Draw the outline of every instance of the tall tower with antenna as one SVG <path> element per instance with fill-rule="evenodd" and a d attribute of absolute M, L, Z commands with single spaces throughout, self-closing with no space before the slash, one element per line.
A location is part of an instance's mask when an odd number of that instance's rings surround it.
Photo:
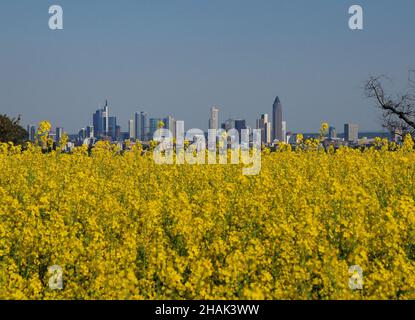
<path fill-rule="evenodd" d="M 104 135 L 107 136 L 109 135 L 109 113 L 108 100 L 105 100 L 105 105 L 103 109 L 103 125 Z"/>
<path fill-rule="evenodd" d="M 283 122 L 282 109 L 282 105 L 278 96 L 275 99 L 273 106 L 272 115 L 272 140 L 284 141 L 283 134 Z"/>

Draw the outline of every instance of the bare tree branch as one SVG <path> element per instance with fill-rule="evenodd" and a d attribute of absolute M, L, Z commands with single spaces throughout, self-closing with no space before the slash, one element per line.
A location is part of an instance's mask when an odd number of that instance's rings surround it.
<path fill-rule="evenodd" d="M 366 97 L 374 99 L 377 107 L 383 111 L 383 127 L 396 134 L 397 133 L 402 135 L 406 133 L 415 133 L 415 95 L 411 93 L 400 94 L 395 100 L 386 94 L 381 81 L 385 76 L 378 77 L 372 77 L 365 83 L 365 93 Z"/>

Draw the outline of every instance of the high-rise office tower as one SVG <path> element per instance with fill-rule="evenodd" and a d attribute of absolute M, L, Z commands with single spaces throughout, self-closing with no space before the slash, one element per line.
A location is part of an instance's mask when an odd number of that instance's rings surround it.
<path fill-rule="evenodd" d="M 102 136 L 103 130 L 102 109 L 98 109 L 93 115 L 93 121 L 94 135 L 96 138 L 100 138 Z"/>
<path fill-rule="evenodd" d="M 94 126 L 87 126 L 86 131 L 87 138 L 93 138 L 94 136 Z"/>
<path fill-rule="evenodd" d="M 34 142 L 36 137 L 36 126 L 32 125 L 28 125 L 27 130 L 29 135 L 28 137 L 29 141 Z"/>
<path fill-rule="evenodd" d="M 108 118 L 108 129 L 109 127 L 108 133 L 107 135 L 111 137 L 112 140 L 116 140 L 116 134 L 117 120 L 115 116 L 112 116 Z"/>
<path fill-rule="evenodd" d="M 129 120 L 128 125 L 128 135 L 129 139 L 134 139 L 136 138 L 135 131 L 134 120 Z"/>
<path fill-rule="evenodd" d="M 138 113 L 139 112 L 135 113 L 135 127 L 136 139 L 140 140 L 141 141 L 147 141 L 149 138 L 149 125 L 148 116 L 146 112 L 142 112 Z"/>
<path fill-rule="evenodd" d="M 34 140 L 35 142 L 36 136 L 36 130 L 37 130 L 35 125 L 32 125 L 30 128 L 30 134 L 33 142 Z"/>
<path fill-rule="evenodd" d="M 78 133 L 78 141 L 81 143 L 85 142 L 84 141 L 87 137 L 87 132 L 85 128 L 81 128 L 81 129 Z"/>
<path fill-rule="evenodd" d="M 138 140 L 142 141 L 141 128 L 141 118 L 140 113 L 136 112 L 134 116 L 134 122 L 135 138 Z"/>
<path fill-rule="evenodd" d="M 279 141 L 284 141 L 283 134 L 283 129 L 282 124 L 283 120 L 282 113 L 282 106 L 279 97 L 277 96 L 274 102 L 273 107 L 273 116 L 272 122 L 273 130 L 272 134 L 273 140 L 277 139 Z"/>
<path fill-rule="evenodd" d="M 264 139 L 263 141 L 268 144 L 272 142 L 272 126 L 271 122 L 266 122 L 264 125 L 264 130 L 265 136 L 264 134 Z"/>
<path fill-rule="evenodd" d="M 103 115 L 103 125 L 104 135 L 106 136 L 110 136 L 110 132 L 109 127 L 110 126 L 109 121 L 110 116 L 109 115 L 109 109 L 107 99 L 104 107 L 102 117 Z"/>
<path fill-rule="evenodd" d="M 147 113 L 143 113 L 142 118 L 142 129 L 143 139 L 146 140 L 151 140 L 150 131 L 149 119 Z"/>
<path fill-rule="evenodd" d="M 209 128 L 210 129 L 214 129 L 218 130 L 219 128 L 219 110 L 217 107 L 213 106 L 210 110 Z"/>
<path fill-rule="evenodd" d="M 120 125 L 116 125 L 115 130 L 115 141 L 121 141 L 121 127 Z"/>
<path fill-rule="evenodd" d="M 344 140 L 348 142 L 354 142 L 358 141 L 358 125 L 356 124 L 348 123 L 344 125 Z"/>
<path fill-rule="evenodd" d="M 170 130 L 173 137 L 175 137 L 175 131 L 176 123 L 175 119 L 171 116 L 167 116 L 167 117 L 163 119 L 164 127 L 166 129 Z"/>
<path fill-rule="evenodd" d="M 246 121 L 243 119 L 238 119 L 236 120 L 235 121 L 235 129 L 238 131 L 239 135 L 239 139 L 241 139 L 241 134 L 243 129 L 247 129 L 246 125 Z"/>
<path fill-rule="evenodd" d="M 269 121 L 269 119 L 268 114 L 262 114 L 259 120 L 258 118 L 256 124 L 256 129 L 260 129 L 261 131 L 261 137 L 262 143 L 269 144 L 271 141 L 271 124 Z"/>
<path fill-rule="evenodd" d="M 108 136 L 109 134 L 109 109 L 107 100 L 106 99 L 105 105 L 103 109 L 99 109 L 94 113 L 93 118 L 94 135 L 96 138 L 100 138 L 104 136 Z"/>
<path fill-rule="evenodd" d="M 336 139 L 337 137 L 336 131 L 335 127 L 331 126 L 329 128 L 329 139 L 332 140 Z"/>
<path fill-rule="evenodd" d="M 159 127 L 159 124 L 162 120 L 159 118 L 150 118 L 150 126 L 149 135 L 149 139 L 152 140 L 153 138 L 154 133 L 156 132 Z"/>
<path fill-rule="evenodd" d="M 235 127 L 235 120 L 231 119 L 227 119 L 223 124 L 222 122 L 221 129 L 223 129 L 227 131 L 231 129 L 234 129 Z"/>
<path fill-rule="evenodd" d="M 286 139 L 287 133 L 286 134 L 287 130 L 287 125 L 286 121 L 282 121 L 282 138 L 281 142 L 282 140 L 285 144 L 287 141 L 287 137 Z"/>
<path fill-rule="evenodd" d="M 59 127 L 57 127 L 55 133 L 56 131 L 55 138 L 55 142 L 59 142 L 61 139 L 63 135 L 63 128 Z"/>

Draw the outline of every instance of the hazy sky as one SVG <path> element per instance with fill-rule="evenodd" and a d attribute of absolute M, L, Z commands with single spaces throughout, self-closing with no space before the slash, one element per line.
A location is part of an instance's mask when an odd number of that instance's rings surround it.
<path fill-rule="evenodd" d="M 362 87 L 369 75 L 388 74 L 394 81 L 391 87 L 398 89 L 407 87 L 408 68 L 415 67 L 415 0 L 356 0 L 352 1 L 336 0 L 297 1 L 293 0 L 119 0 L 115 1 L 89 0 L 0 0 L 0 113 L 16 116 L 22 113 L 24 125 L 46 119 L 72 133 L 92 123 L 92 113 L 108 98 L 111 113 L 117 115 L 123 131 L 127 130 L 127 122 L 135 111 L 147 111 L 150 116 L 161 117 L 168 114 L 185 121 L 186 127 L 206 129 L 211 105 L 220 106 L 220 122 L 229 117 L 246 119 L 251 126 L 260 113 L 270 113 L 275 96 L 280 96 L 289 131 L 318 131 L 321 121 L 328 121 L 342 132 L 344 122 L 356 122 L 364 130 L 380 129 L 377 113 L 371 101 L 364 98 Z M 358 3 L 364 7 L 364 31 L 351 31 L 348 27 L 348 7 Z M 48 7 L 53 4 L 62 5 L 64 12 L 64 31 L 51 31 L 48 27 Z"/>

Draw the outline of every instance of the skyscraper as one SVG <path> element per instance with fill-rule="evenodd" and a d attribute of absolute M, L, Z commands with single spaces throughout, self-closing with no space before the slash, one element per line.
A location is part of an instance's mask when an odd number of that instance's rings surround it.
<path fill-rule="evenodd" d="M 106 99 L 102 115 L 103 119 L 103 128 L 104 132 L 102 133 L 106 136 L 108 136 L 110 135 L 109 124 L 109 109 L 107 100 Z"/>
<path fill-rule="evenodd" d="M 162 120 L 159 118 L 150 118 L 150 126 L 149 135 L 149 139 L 152 140 L 153 138 L 154 133 L 156 132 L 159 126 L 159 124 Z"/>
<path fill-rule="evenodd" d="M 285 144 L 287 141 L 286 137 L 287 135 L 287 125 L 286 121 L 282 121 L 282 140 L 279 141 L 283 141 Z"/>
<path fill-rule="evenodd" d="M 78 133 L 78 141 L 81 143 L 85 142 L 84 141 L 87 137 L 87 133 L 85 128 L 82 128 Z"/>
<path fill-rule="evenodd" d="M 93 138 L 94 136 L 94 126 L 87 126 L 86 131 L 87 138 Z"/>
<path fill-rule="evenodd" d="M 93 118 L 94 135 L 96 138 L 100 138 L 109 134 L 109 109 L 107 100 L 106 99 L 105 105 L 103 109 L 99 109 L 94 113 Z"/>
<path fill-rule="evenodd" d="M 129 120 L 128 125 L 128 133 L 129 139 L 135 139 L 136 137 L 135 131 L 134 120 Z"/>
<path fill-rule="evenodd" d="M 344 140 L 348 142 L 354 142 L 358 141 L 358 125 L 356 124 L 348 123 L 344 125 Z"/>
<path fill-rule="evenodd" d="M 175 137 L 175 131 L 176 123 L 175 119 L 171 116 L 167 116 L 167 117 L 163 119 L 164 127 L 166 129 L 170 130 L 173 137 Z"/>
<path fill-rule="evenodd" d="M 217 107 L 213 106 L 210 111 L 209 128 L 210 129 L 214 129 L 218 130 L 219 128 L 219 110 Z"/>
<path fill-rule="evenodd" d="M 329 139 L 332 140 L 336 139 L 337 137 L 336 131 L 335 127 L 331 126 L 329 128 Z"/>
<path fill-rule="evenodd" d="M 261 137 L 262 143 L 269 144 L 271 141 L 271 124 L 269 121 L 269 119 L 268 114 L 262 114 L 259 120 L 258 118 L 256 124 L 256 129 L 260 129 L 261 131 Z"/>
<path fill-rule="evenodd" d="M 121 141 L 121 127 L 120 125 L 116 125 L 115 130 L 115 141 Z"/>
<path fill-rule="evenodd" d="M 63 128 L 59 127 L 56 128 L 55 141 L 58 142 L 61 140 L 61 139 L 63 135 Z"/>
<path fill-rule="evenodd" d="M 283 120 L 282 113 L 282 106 L 279 97 L 277 96 L 274 102 L 273 107 L 273 117 L 272 122 L 273 130 L 272 134 L 273 140 L 284 141 L 283 134 L 283 128 L 282 124 Z"/>
<path fill-rule="evenodd" d="M 146 112 L 142 112 L 138 113 L 139 112 L 135 113 L 135 127 L 136 139 L 140 140 L 141 141 L 147 141 L 149 138 L 149 125 L 148 116 Z"/>
<path fill-rule="evenodd" d="M 93 115 L 93 121 L 94 135 L 96 138 L 100 138 L 102 136 L 103 130 L 102 109 L 98 109 Z"/>
<path fill-rule="evenodd" d="M 138 140 L 142 141 L 141 128 L 141 118 L 140 113 L 136 112 L 134 116 L 134 122 L 135 138 Z"/>
<path fill-rule="evenodd" d="M 246 125 L 246 121 L 243 119 L 237 119 L 239 120 L 235 120 L 235 129 L 238 131 L 239 135 L 239 139 L 241 139 L 241 136 L 242 130 L 247 128 Z"/>
<path fill-rule="evenodd" d="M 34 125 L 28 125 L 27 130 L 29 134 L 28 139 L 29 137 L 29 141 L 34 142 L 36 137 L 36 126 Z"/>
<path fill-rule="evenodd" d="M 231 119 L 227 119 L 223 124 L 222 122 L 221 129 L 225 129 L 223 130 L 227 131 L 231 129 L 234 129 L 235 127 L 235 120 Z"/>
<path fill-rule="evenodd" d="M 117 120 L 115 116 L 112 116 L 108 118 L 108 128 L 109 126 L 108 134 L 106 134 L 112 138 L 112 140 L 116 140 L 116 134 Z"/>

